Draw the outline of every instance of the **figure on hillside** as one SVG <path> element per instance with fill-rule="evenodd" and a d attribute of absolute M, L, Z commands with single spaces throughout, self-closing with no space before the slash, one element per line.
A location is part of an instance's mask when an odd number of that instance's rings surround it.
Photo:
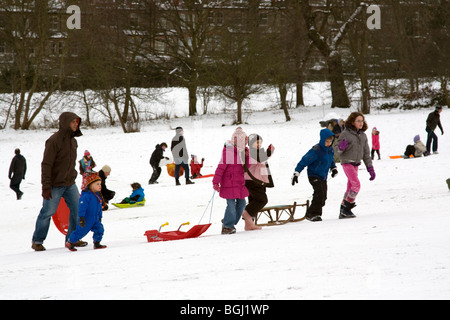
<path fill-rule="evenodd" d="M 341 205 L 339 219 L 350 218 L 354 218 L 356 217 L 351 210 L 356 206 L 355 201 L 361 186 L 358 176 L 358 168 L 363 160 L 370 175 L 370 181 L 374 180 L 376 176 L 370 154 L 370 150 L 367 137 L 365 133 L 368 127 L 363 114 L 358 112 L 352 112 L 345 123 L 345 129 L 341 134 L 334 149 L 335 152 L 338 153 L 344 171 L 348 179 L 347 188 Z"/>
<path fill-rule="evenodd" d="M 248 142 L 248 137 L 241 127 L 238 127 L 233 134 L 231 140 L 225 143 L 222 152 L 222 157 L 217 167 L 212 181 L 214 190 L 218 191 L 221 198 L 226 199 L 227 205 L 222 223 L 222 234 L 232 234 L 236 232 L 235 226 L 239 221 L 245 208 L 246 204 L 245 198 L 249 196 L 249 192 L 245 186 L 244 169 L 244 165 L 247 160 L 248 163 L 248 149 L 246 146 Z"/>
<path fill-rule="evenodd" d="M 84 190 L 86 186 L 86 179 L 89 175 L 93 173 L 93 168 L 97 166 L 89 151 L 85 150 L 83 158 L 79 160 L 79 165 L 80 175 L 82 175 L 82 181 L 81 190 Z"/>
<path fill-rule="evenodd" d="M 101 179 L 97 173 L 93 173 L 86 177 L 86 188 L 82 192 L 79 201 L 79 222 L 75 231 L 71 233 L 69 239 L 66 243 L 66 247 L 71 251 L 77 251 L 75 244 L 78 242 L 91 231 L 93 232 L 94 249 L 102 249 L 107 247 L 100 243 L 104 234 L 104 227 L 101 221 L 102 219 L 102 205 L 104 201 L 101 192 Z"/>
<path fill-rule="evenodd" d="M 139 183 L 135 182 L 131 184 L 132 192 L 130 196 L 123 199 L 120 203 L 124 204 L 128 203 L 129 204 L 133 204 L 137 202 L 142 202 L 145 198 L 144 190 Z"/>
<path fill-rule="evenodd" d="M 314 191 L 312 201 L 306 213 L 306 219 L 314 222 L 318 221 L 322 221 L 322 209 L 325 205 L 327 197 L 327 185 L 328 171 L 332 172 L 332 178 L 334 178 L 338 173 L 334 159 L 333 143 L 335 139 L 333 132 L 328 129 L 322 129 L 320 132 L 320 143 L 314 146 L 304 155 L 299 163 L 298 163 L 292 178 L 292 185 L 298 184 L 298 177 L 305 167 L 308 167 L 307 172 L 309 181 L 312 186 Z"/>
<path fill-rule="evenodd" d="M 149 181 L 149 184 L 155 184 L 159 183 L 157 181 L 160 176 L 162 170 L 160 166 L 160 161 L 163 159 L 169 160 L 169 158 L 168 157 L 164 157 L 163 153 L 164 153 L 168 146 L 164 141 L 163 143 L 159 144 L 156 145 L 149 162 L 153 170 L 152 176 L 151 177 Z"/>
<path fill-rule="evenodd" d="M 105 212 L 108 208 L 108 205 L 109 201 L 113 199 L 115 195 L 115 191 L 109 190 L 106 185 L 106 180 L 109 176 L 111 172 L 111 167 L 108 165 L 104 165 L 98 174 L 101 179 L 101 193 L 103 197 L 104 201 L 103 209 Z"/>
<path fill-rule="evenodd" d="M 249 192 L 248 203 L 242 215 L 242 216 L 245 221 L 245 230 L 259 230 L 262 228 L 255 225 L 254 220 L 259 212 L 268 202 L 268 198 L 265 189 L 274 187 L 274 185 L 269 166 L 267 162 L 272 155 L 275 149 L 273 145 L 269 145 L 267 151 L 262 146 L 263 140 L 261 136 L 257 134 L 251 134 L 248 139 L 249 151 L 249 163 L 246 163 L 244 167 L 245 175 L 245 186 Z"/>
<path fill-rule="evenodd" d="M 201 164 L 198 160 L 197 156 L 195 155 L 191 155 L 190 170 L 191 168 L 191 178 L 194 179 L 195 179 L 202 176 L 201 172 L 200 172 L 204 164 L 204 158 L 201 159 Z"/>
<path fill-rule="evenodd" d="M 172 153 L 175 164 L 175 176 L 176 186 L 180 185 L 179 179 L 179 175 L 180 167 L 183 167 L 185 175 L 186 184 L 195 184 L 188 178 L 190 177 L 189 164 L 189 159 L 188 152 L 186 146 L 186 141 L 184 137 L 184 131 L 182 127 L 176 127 L 176 135 L 172 138 L 171 149 Z"/>
<path fill-rule="evenodd" d="M 25 157 L 23 157 L 19 148 L 15 148 L 15 155 L 12 160 L 10 165 L 8 177 L 10 180 L 10 187 L 16 194 L 17 201 L 21 199 L 24 193 L 20 190 L 20 186 L 21 182 L 25 179 L 26 169 L 27 171 L 27 165 Z"/>
<path fill-rule="evenodd" d="M 430 113 L 426 121 L 426 131 L 428 134 L 426 146 L 427 151 L 431 154 L 432 150 L 434 154 L 438 154 L 438 138 L 436 134 L 434 132 L 437 126 L 438 127 L 439 127 L 443 136 L 444 132 L 440 119 L 440 113 L 442 112 L 442 108 L 441 106 L 437 106 L 434 111 Z"/>
<path fill-rule="evenodd" d="M 78 214 L 78 210 L 79 192 L 75 182 L 77 175 L 75 168 L 77 155 L 77 149 L 78 145 L 75 138 L 82 135 L 80 130 L 81 118 L 74 113 L 70 112 L 63 112 L 59 118 L 59 130 L 46 141 L 42 164 L 42 178 L 41 176 L 42 188 L 43 206 L 37 218 L 36 225 L 32 240 L 32 248 L 36 251 L 45 251 L 43 244 L 48 233 L 51 218 L 55 213 L 62 197 L 64 199 L 70 211 L 68 231 L 66 237 L 66 243 L 71 233 L 76 229 Z M 78 247 L 86 246 L 88 242 L 78 241 L 74 245 Z"/>
<path fill-rule="evenodd" d="M 372 130 L 372 146 L 371 155 L 371 159 L 374 160 L 374 158 L 375 152 L 376 152 L 378 156 L 378 160 L 382 159 L 380 157 L 380 130 L 379 132 L 375 126 Z"/>

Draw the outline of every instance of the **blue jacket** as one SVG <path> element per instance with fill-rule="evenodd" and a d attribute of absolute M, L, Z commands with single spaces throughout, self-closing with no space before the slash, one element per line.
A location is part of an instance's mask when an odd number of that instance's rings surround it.
<path fill-rule="evenodd" d="M 79 201 L 79 206 L 78 213 L 79 217 L 85 217 L 86 224 L 89 225 L 93 224 L 101 219 L 102 219 L 102 203 L 101 199 L 102 199 L 101 195 L 97 192 L 97 196 L 91 191 L 82 191 Z"/>
<path fill-rule="evenodd" d="M 144 195 L 144 190 L 141 186 L 139 189 L 133 191 L 129 198 L 136 202 L 140 202 L 144 200 L 145 194 Z M 135 198 L 136 196 L 140 196 L 139 197 L 136 201 Z M 135 202 L 130 202 L 133 203 Z"/>
<path fill-rule="evenodd" d="M 311 149 L 306 153 L 298 164 L 295 171 L 300 173 L 305 167 L 308 167 L 307 172 L 308 176 L 312 177 L 316 177 L 322 180 L 327 180 L 328 172 L 332 169 L 336 167 L 334 160 L 334 151 L 332 146 L 328 147 L 325 146 L 325 140 L 331 136 L 334 136 L 333 132 L 328 129 L 324 129 L 320 131 L 320 142 Z"/>

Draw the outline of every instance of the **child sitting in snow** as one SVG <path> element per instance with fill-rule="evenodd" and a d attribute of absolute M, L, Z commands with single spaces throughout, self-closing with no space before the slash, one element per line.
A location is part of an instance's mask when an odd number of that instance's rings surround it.
<path fill-rule="evenodd" d="M 292 185 L 298 184 L 298 177 L 305 167 L 308 167 L 307 172 L 309 181 L 313 188 L 314 192 L 312 201 L 306 213 L 306 219 L 313 221 L 322 221 L 322 209 L 327 198 L 327 182 L 328 172 L 331 171 L 333 179 L 338 173 L 334 159 L 334 151 L 332 145 L 335 137 L 332 131 L 328 129 L 323 129 L 320 133 L 320 142 L 306 153 L 296 167 L 292 180 Z"/>
<path fill-rule="evenodd" d="M 94 249 L 102 249 L 107 247 L 100 244 L 104 233 L 104 228 L 101 222 L 102 216 L 102 208 L 103 198 L 101 194 L 101 179 L 96 172 L 86 177 L 86 187 L 82 192 L 79 201 L 79 207 L 78 211 L 79 221 L 75 231 L 71 233 L 68 241 L 65 246 L 71 251 L 77 251 L 75 244 L 83 238 L 89 231 L 93 231 Z"/>
<path fill-rule="evenodd" d="M 414 138 L 414 145 L 409 145 L 407 146 L 404 154 L 405 158 L 414 157 L 428 156 L 430 154 L 427 150 L 426 147 L 420 139 L 420 135 L 416 135 Z"/>
<path fill-rule="evenodd" d="M 131 186 L 133 191 L 131 195 L 121 201 L 121 204 L 127 204 L 125 203 L 133 204 L 137 202 L 141 202 L 143 201 L 145 197 L 144 190 L 139 183 L 135 182 L 136 183 L 132 183 Z"/>
<path fill-rule="evenodd" d="M 203 176 L 202 175 L 200 172 L 200 171 L 203 166 L 204 162 L 204 158 L 201 159 L 201 163 L 198 162 L 198 159 L 196 155 L 191 155 L 191 160 L 190 164 L 191 172 L 192 176 L 190 177 L 193 179 Z"/>

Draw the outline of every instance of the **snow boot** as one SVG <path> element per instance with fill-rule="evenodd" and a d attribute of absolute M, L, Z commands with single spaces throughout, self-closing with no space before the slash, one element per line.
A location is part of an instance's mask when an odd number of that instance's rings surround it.
<path fill-rule="evenodd" d="M 80 240 L 73 244 L 75 247 L 84 247 L 88 245 L 88 242 L 87 242 Z"/>
<path fill-rule="evenodd" d="M 94 242 L 94 249 L 103 249 L 108 247 L 105 245 L 101 245 L 100 242 Z"/>
<path fill-rule="evenodd" d="M 47 249 L 41 244 L 37 244 L 33 243 L 32 245 L 32 249 L 36 251 L 44 251 Z"/>
<path fill-rule="evenodd" d="M 222 232 L 220 233 L 225 234 L 232 234 L 236 233 L 236 229 L 234 228 L 228 228 L 223 226 L 222 228 Z"/>
<path fill-rule="evenodd" d="M 70 242 L 69 240 L 67 243 L 66 241 L 65 247 L 69 249 L 69 250 L 73 252 L 77 251 L 76 247 L 75 249 L 75 244 Z"/>
<path fill-rule="evenodd" d="M 322 221 L 322 220 L 321 216 L 318 215 L 316 216 L 311 217 L 307 216 L 306 219 L 312 222 L 318 222 Z"/>
<path fill-rule="evenodd" d="M 186 179 L 186 185 L 191 184 L 196 184 L 190 180 L 191 179 Z"/>
<path fill-rule="evenodd" d="M 351 211 L 356 205 L 355 203 L 351 203 L 345 200 L 344 199 L 343 204 L 341 204 L 339 219 L 356 218 L 356 217 L 352 211 Z"/>
<path fill-rule="evenodd" d="M 178 178 L 177 180 L 176 178 L 176 186 L 177 186 L 181 185 Z"/>

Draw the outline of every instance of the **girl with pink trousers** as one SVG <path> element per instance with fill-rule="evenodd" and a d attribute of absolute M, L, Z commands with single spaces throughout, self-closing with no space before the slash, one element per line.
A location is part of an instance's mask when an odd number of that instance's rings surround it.
<path fill-rule="evenodd" d="M 371 155 L 371 159 L 374 160 L 374 156 L 375 152 L 376 152 L 378 156 L 378 160 L 382 159 L 380 157 L 380 130 L 379 132 L 375 126 L 372 130 L 372 146 Z"/>
<path fill-rule="evenodd" d="M 244 210 L 246 206 L 246 202 L 245 198 L 249 196 L 249 192 L 245 186 L 244 171 L 244 163 L 248 162 L 249 152 L 246 146 L 248 142 L 248 137 L 241 127 L 238 127 L 233 134 L 231 140 L 226 142 L 223 149 L 221 161 L 217 167 L 213 180 L 213 189 L 219 192 L 220 197 L 226 199 L 227 205 L 222 223 L 222 234 L 232 234 L 236 232 L 235 226 L 242 217 L 245 221 L 245 230 L 257 229 L 251 216 L 247 214 L 243 215 Z"/>
<path fill-rule="evenodd" d="M 358 112 L 352 112 L 345 123 L 345 129 L 341 134 L 334 148 L 336 154 L 338 154 L 344 171 L 348 179 L 347 188 L 341 205 L 339 218 L 342 219 L 356 217 L 351 210 L 356 206 L 355 201 L 361 186 L 358 176 L 358 168 L 363 160 L 370 175 L 370 181 L 374 180 L 376 176 L 372 162 L 368 140 L 365 132 L 368 127 L 363 114 Z"/>

